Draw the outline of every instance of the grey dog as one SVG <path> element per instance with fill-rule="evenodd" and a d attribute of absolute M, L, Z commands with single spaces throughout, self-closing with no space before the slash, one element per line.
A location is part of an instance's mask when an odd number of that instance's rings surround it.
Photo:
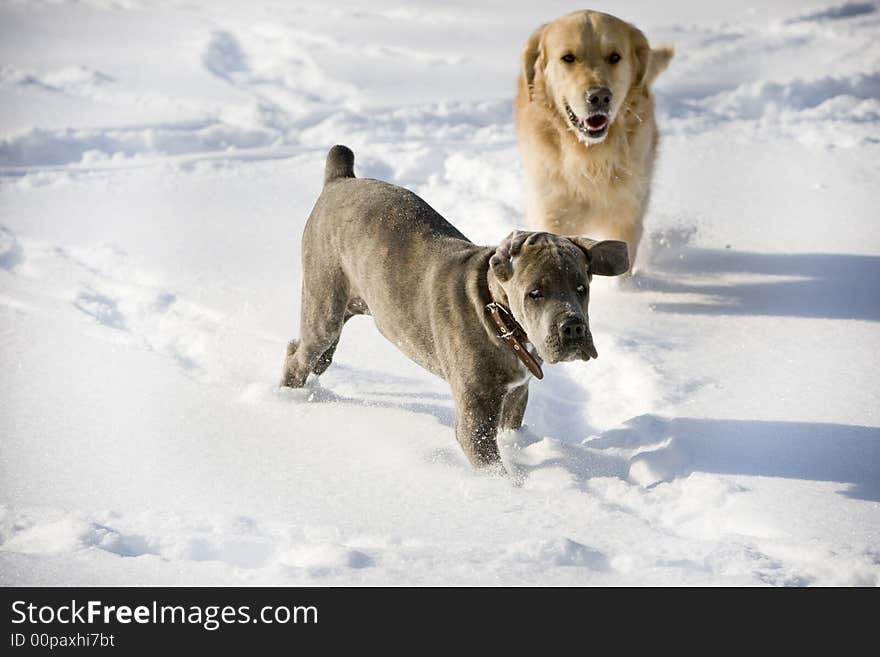
<path fill-rule="evenodd" d="M 302 244 L 302 297 L 300 339 L 289 342 L 281 386 L 303 387 L 310 372 L 320 376 L 329 366 L 345 322 L 356 314 L 372 315 L 379 331 L 409 358 L 450 383 L 456 407 L 455 436 L 471 463 L 478 467 L 493 466 L 502 471 L 496 439 L 497 430 L 520 428 L 527 403 L 529 382 L 533 375 L 541 376 L 540 361 L 552 363 L 597 357 L 588 322 L 589 286 L 593 275 L 616 276 L 629 270 L 627 244 L 621 241 L 597 241 L 583 237 L 564 237 L 542 232 L 513 231 L 498 247 L 476 246 L 413 192 L 381 181 L 355 178 L 353 152 L 337 144 L 328 153 L 323 189 L 305 226 Z"/>

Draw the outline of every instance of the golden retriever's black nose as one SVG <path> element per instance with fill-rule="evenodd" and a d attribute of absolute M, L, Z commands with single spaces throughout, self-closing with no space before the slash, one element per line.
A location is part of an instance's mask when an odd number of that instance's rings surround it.
<path fill-rule="evenodd" d="M 558 323 L 559 334 L 563 341 L 578 341 L 583 340 L 586 334 L 586 325 L 583 319 L 576 317 L 570 317 Z"/>
<path fill-rule="evenodd" d="M 592 87 L 586 91 L 585 96 L 587 106 L 590 112 L 604 112 L 606 113 L 610 111 L 612 96 L 612 91 L 607 87 Z"/>

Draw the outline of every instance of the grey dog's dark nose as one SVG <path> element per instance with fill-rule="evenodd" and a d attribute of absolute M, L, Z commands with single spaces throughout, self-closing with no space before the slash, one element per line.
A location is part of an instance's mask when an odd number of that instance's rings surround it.
<path fill-rule="evenodd" d="M 569 317 L 558 324 L 559 334 L 563 341 L 578 341 L 583 340 L 586 334 L 586 324 L 583 319 L 576 317 Z"/>
<path fill-rule="evenodd" d="M 586 91 L 585 96 L 587 107 L 592 112 L 609 112 L 611 106 L 612 92 L 608 87 L 592 87 Z"/>

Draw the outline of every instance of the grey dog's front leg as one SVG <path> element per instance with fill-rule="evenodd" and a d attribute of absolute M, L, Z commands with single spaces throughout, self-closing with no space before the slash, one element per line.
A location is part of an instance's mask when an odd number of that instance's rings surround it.
<path fill-rule="evenodd" d="M 503 430 L 515 430 L 521 428 L 528 400 L 528 395 L 529 385 L 528 382 L 520 386 L 509 391 L 505 397 L 503 402 L 500 421 L 499 428 Z"/>
<path fill-rule="evenodd" d="M 501 461 L 496 438 L 504 395 L 503 391 L 476 392 L 466 389 L 454 390 L 457 414 L 455 429 L 457 439 L 473 467 L 501 466 Z"/>

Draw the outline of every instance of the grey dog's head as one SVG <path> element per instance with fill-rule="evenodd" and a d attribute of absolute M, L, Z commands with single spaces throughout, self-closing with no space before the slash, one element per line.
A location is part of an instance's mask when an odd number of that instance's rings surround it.
<path fill-rule="evenodd" d="M 588 310 L 590 283 L 593 275 L 613 276 L 625 273 L 630 268 L 626 242 L 613 240 L 597 241 L 584 237 L 565 237 L 543 232 L 514 231 L 504 239 L 490 259 L 490 269 L 505 295 L 508 306 L 542 359 L 550 363 L 580 359 L 587 360 L 598 357 L 589 328 Z"/>

